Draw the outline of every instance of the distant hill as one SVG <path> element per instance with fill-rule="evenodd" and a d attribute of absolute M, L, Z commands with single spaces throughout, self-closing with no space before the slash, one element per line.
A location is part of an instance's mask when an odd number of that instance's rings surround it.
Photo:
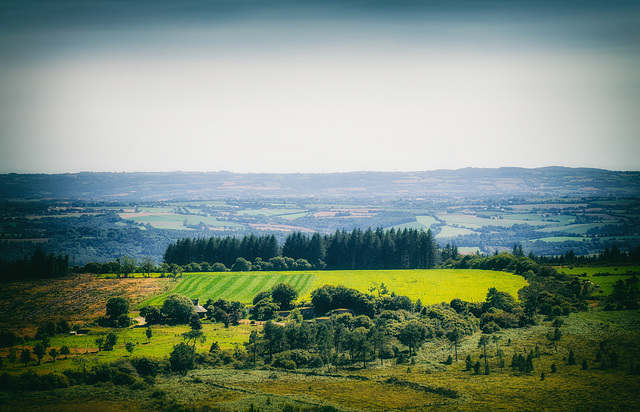
<path fill-rule="evenodd" d="M 289 174 L 245 174 L 226 172 L 120 173 L 95 173 L 87 172 L 68 174 L 0 174 L 0 199 L 77 199 L 110 201 L 171 200 L 187 200 L 229 198 L 328 197 L 337 198 L 372 197 L 392 197 L 436 199 L 519 196 L 533 197 L 564 196 L 574 197 L 591 196 L 640 196 L 640 171 L 626 172 L 584 168 L 546 167 L 533 169 L 521 168 L 472 168 L 415 172 L 360 172 L 313 174 L 309 173 Z"/>

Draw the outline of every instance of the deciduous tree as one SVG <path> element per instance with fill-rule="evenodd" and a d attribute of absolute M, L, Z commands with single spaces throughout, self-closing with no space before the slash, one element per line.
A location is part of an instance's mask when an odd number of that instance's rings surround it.
<path fill-rule="evenodd" d="M 291 305 L 291 301 L 295 300 L 298 296 L 298 293 L 293 286 L 287 283 L 277 283 L 271 290 L 271 295 L 274 302 L 278 304 L 281 310 L 286 310 L 290 309 Z"/>

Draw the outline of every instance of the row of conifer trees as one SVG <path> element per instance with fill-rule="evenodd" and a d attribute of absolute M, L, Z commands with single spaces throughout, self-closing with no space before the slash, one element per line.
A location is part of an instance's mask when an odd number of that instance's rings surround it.
<path fill-rule="evenodd" d="M 385 230 L 380 228 L 374 230 L 370 228 L 364 231 L 355 228 L 350 232 L 339 230 L 332 234 L 321 235 L 318 233 L 308 234 L 301 232 L 294 232 L 288 235 L 283 244 L 279 245 L 274 235 L 257 236 L 253 234 L 239 238 L 230 236 L 192 239 L 188 237 L 168 246 L 164 255 L 164 261 L 169 264 L 173 263 L 183 266 L 192 263 L 222 263 L 229 268 L 240 257 L 252 262 L 259 258 L 264 261 L 278 256 L 289 257 L 295 260 L 304 259 L 315 267 L 325 267 L 329 269 L 404 269 L 433 268 L 438 262 L 439 256 L 438 252 L 439 248 L 430 230 L 402 229 Z"/>

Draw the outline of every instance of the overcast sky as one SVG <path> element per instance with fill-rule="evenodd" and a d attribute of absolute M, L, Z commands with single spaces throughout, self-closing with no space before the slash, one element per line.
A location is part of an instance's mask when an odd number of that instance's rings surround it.
<path fill-rule="evenodd" d="M 0 2 L 0 173 L 55 173 L 85 171 L 160 171 L 323 172 L 367 170 L 400 171 L 510 166 L 533 167 L 554 165 L 640 171 L 640 2 L 608 1 L 388 1 L 308 0 L 118 1 L 22 0 Z"/>

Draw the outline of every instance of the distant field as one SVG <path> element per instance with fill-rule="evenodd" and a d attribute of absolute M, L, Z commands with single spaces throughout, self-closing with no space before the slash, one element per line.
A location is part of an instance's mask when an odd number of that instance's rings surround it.
<path fill-rule="evenodd" d="M 515 224 L 526 224 L 534 226 L 555 226 L 561 224 L 557 222 L 542 221 L 537 215 L 523 214 L 512 215 L 508 214 L 500 214 L 500 218 L 492 218 L 480 217 L 476 215 L 456 214 L 439 214 L 438 218 L 445 221 L 449 225 L 456 225 L 472 229 L 478 229 L 484 226 L 492 226 L 509 227 Z"/>
<path fill-rule="evenodd" d="M 567 274 L 574 275 L 583 276 L 592 276 L 597 273 L 613 273 L 617 274 L 622 275 L 629 271 L 634 272 L 640 272 L 640 266 L 619 266 L 597 267 L 571 267 L 560 266 L 555 268 L 560 272 L 563 272 Z"/>
<path fill-rule="evenodd" d="M 589 229 L 595 228 L 599 228 L 605 225 L 611 223 L 586 223 L 584 224 L 573 224 L 565 226 L 560 226 L 550 227 L 538 229 L 539 232 L 562 232 L 578 234 L 586 234 Z"/>
<path fill-rule="evenodd" d="M 560 272 L 568 274 L 580 276 L 580 279 L 589 280 L 601 287 L 603 297 L 604 296 L 609 296 L 613 291 L 613 285 L 619 280 L 624 280 L 630 277 L 630 275 L 626 275 L 627 272 L 640 272 L 640 266 L 619 266 L 615 267 L 576 267 L 572 268 L 566 267 L 559 267 L 555 268 Z M 597 273 L 611 273 L 616 275 L 610 276 L 593 276 Z"/>
<path fill-rule="evenodd" d="M 184 225 L 185 220 L 188 225 L 197 225 L 202 222 L 209 227 L 241 227 L 242 225 L 233 222 L 223 221 L 218 221 L 214 216 L 188 215 L 160 212 L 126 213 L 121 214 L 121 217 L 138 223 L 149 224 L 156 228 L 189 230 Z"/>
<path fill-rule="evenodd" d="M 576 241 L 583 241 L 587 238 L 581 237 L 557 236 L 559 237 L 548 237 L 537 239 L 546 242 L 557 243 L 555 242 Z"/>
<path fill-rule="evenodd" d="M 452 237 L 456 237 L 460 235 L 466 235 L 476 233 L 478 233 L 466 228 L 455 227 L 449 226 L 443 226 L 441 230 L 436 237 L 441 238 Z"/>
<path fill-rule="evenodd" d="M 426 230 L 430 229 L 431 225 L 439 222 L 433 217 L 428 215 L 426 216 L 416 216 L 416 221 L 414 222 L 407 223 L 393 226 L 393 228 L 398 229 L 402 229 L 406 228 L 409 229 Z"/>
<path fill-rule="evenodd" d="M 298 290 L 301 300 L 310 300 L 310 292 L 324 284 L 343 285 L 368 293 L 371 286 L 375 283 L 384 283 L 392 293 L 409 296 L 412 300 L 421 299 L 423 304 L 432 304 L 459 298 L 469 301 L 484 301 L 489 288 L 495 287 L 499 290 L 508 292 L 517 298 L 517 291 L 527 284 L 522 277 L 503 272 L 475 270 L 448 270 L 386 270 L 288 272 L 257 272 L 217 274 L 207 273 L 185 274 L 172 290 L 142 302 L 140 306 L 151 305 L 160 305 L 170 293 L 179 293 L 192 298 L 198 298 L 202 300 L 222 298 L 249 303 L 258 292 L 269 289 L 278 282 L 290 283 Z"/>

